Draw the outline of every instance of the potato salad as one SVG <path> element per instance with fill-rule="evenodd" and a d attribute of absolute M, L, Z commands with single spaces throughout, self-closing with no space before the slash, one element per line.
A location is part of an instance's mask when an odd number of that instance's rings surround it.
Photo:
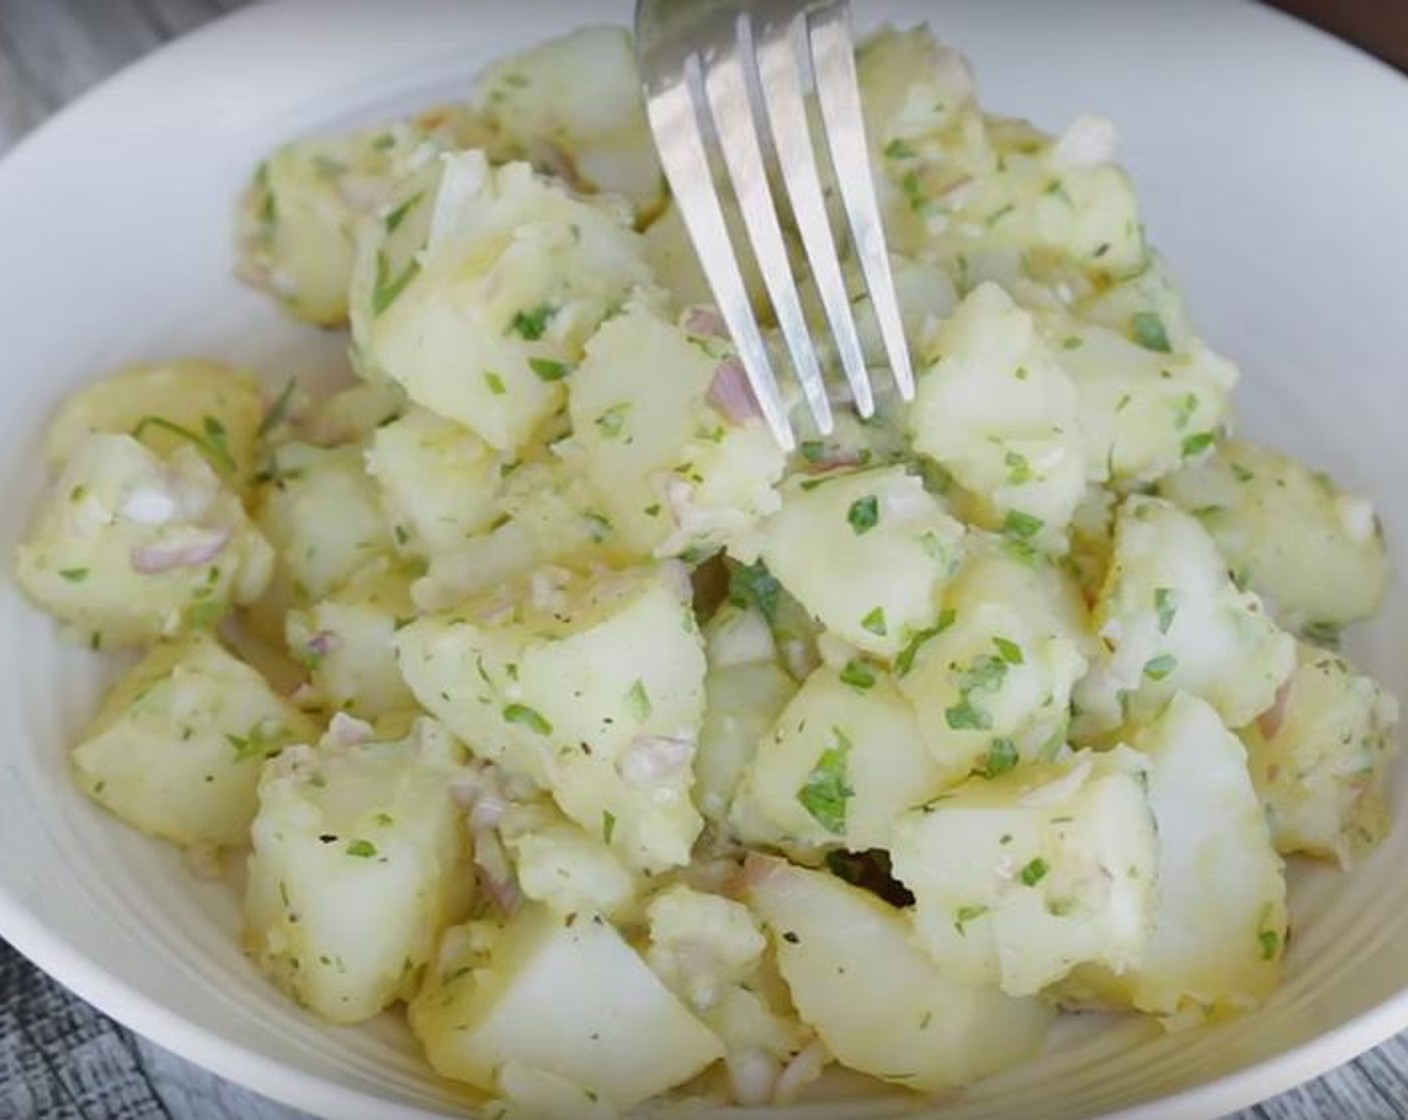
<path fill-rule="evenodd" d="M 592 26 L 496 62 L 459 101 L 362 131 L 290 141 L 254 170 L 237 208 L 237 272 L 300 321 L 347 332 L 346 383 L 315 396 L 289 368 L 251 373 L 191 355 L 123 369 L 76 392 L 53 417 L 44 446 L 52 481 L 14 561 L 21 587 L 75 642 L 132 656 L 71 753 L 73 777 L 98 805 L 243 890 L 243 949 L 273 985 L 330 1025 L 401 1015 L 436 1073 L 469 1087 L 492 1117 L 603 1120 L 674 1098 L 758 1106 L 826 1093 L 841 1066 L 901 1093 L 945 1094 L 1033 1057 L 1062 1012 L 1095 1008 L 1150 1016 L 1172 1031 L 1254 1009 L 1277 987 L 1288 937 L 1286 860 L 1317 859 L 1351 869 L 1388 828 L 1383 789 L 1399 706 L 1339 648 L 1341 631 L 1377 611 L 1388 579 L 1382 531 L 1369 503 L 1287 453 L 1237 437 L 1230 398 L 1239 370 L 1198 335 L 1168 264 L 1150 247 L 1110 121 L 1080 116 L 1056 136 L 980 108 L 969 66 L 923 28 L 877 32 L 857 57 L 868 135 L 918 387 L 912 404 L 881 392 L 875 417 L 857 418 L 819 330 L 838 405 L 835 431 L 816 433 L 795 399 L 796 453 L 780 450 L 763 422 L 657 164 L 625 30 Z M 889 384 L 875 315 L 849 247 L 843 265 L 875 384 Z M 780 366 L 785 354 L 758 277 L 748 284 Z"/>

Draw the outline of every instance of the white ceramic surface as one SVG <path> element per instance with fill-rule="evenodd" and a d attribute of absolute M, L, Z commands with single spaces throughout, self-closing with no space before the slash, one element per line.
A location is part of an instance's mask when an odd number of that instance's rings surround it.
<path fill-rule="evenodd" d="M 626 2 L 305 1 L 250 9 L 154 56 L 62 114 L 0 164 L 0 477 L 7 486 L 0 545 L 0 933 L 80 995 L 180 1054 L 279 1100 L 337 1120 L 395 1120 L 463 1113 L 453 1089 L 431 1077 L 396 1021 L 345 1031 L 317 1025 L 263 983 L 236 949 L 237 906 L 225 888 L 191 879 L 174 853 L 123 828 L 79 796 L 65 774 L 65 745 L 92 708 L 111 666 L 91 654 L 58 646 L 50 623 L 23 604 L 8 575 L 8 560 L 40 481 L 34 458 L 43 417 L 68 389 L 120 362 L 202 351 L 251 365 L 271 379 L 342 364 L 337 336 L 293 326 L 230 277 L 230 205 L 251 167 L 276 142 L 301 132 L 366 119 L 456 91 L 487 58 L 574 23 L 629 16 Z M 1083 108 L 1117 119 L 1153 235 L 1182 273 L 1205 335 L 1244 365 L 1241 410 L 1250 434 L 1290 448 L 1371 494 L 1382 511 L 1398 570 L 1408 570 L 1408 375 L 1408 144 L 1408 82 L 1364 57 L 1270 11 L 1239 3 L 1069 0 L 863 3 L 862 19 L 928 20 L 974 58 L 988 104 L 1056 129 Z M 1408 1025 L 1408 827 L 1397 827 L 1381 852 L 1351 878 L 1319 872 L 1300 878 L 1286 986 L 1263 1012 L 1220 1029 L 1165 1037 L 1143 1025 L 1086 1020 L 1062 1031 L 1040 1061 L 974 1089 L 941 1112 L 954 1120 L 1111 1116 L 1187 1120 L 1222 1115 L 1319 1073 Z M 1380 622 L 1355 637 L 1351 650 L 1400 694 L 1408 697 L 1408 602 L 1399 584 Z M 894 1107 L 858 1099 L 804 1113 L 870 1118 Z M 1408 768 L 1399 768 L 1396 801 L 1408 802 Z"/>

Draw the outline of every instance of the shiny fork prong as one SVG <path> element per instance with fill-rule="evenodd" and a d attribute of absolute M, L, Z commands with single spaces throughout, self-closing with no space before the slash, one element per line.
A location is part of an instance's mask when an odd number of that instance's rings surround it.
<path fill-rule="evenodd" d="M 825 436 L 833 430 L 833 419 L 823 377 L 800 300 L 768 178 L 745 69 L 752 61 L 740 18 L 737 38 L 712 57 L 704 71 L 703 83 L 724 160 L 747 235 L 785 341 L 804 396 L 818 431 Z"/>
<path fill-rule="evenodd" d="M 805 32 L 805 13 L 793 13 L 785 19 L 754 27 L 754 40 L 763 102 L 781 177 L 787 191 L 793 215 L 852 396 L 854 407 L 863 418 L 874 414 L 874 399 L 828 213 L 812 142 L 797 51 L 798 35 Z"/>
<path fill-rule="evenodd" d="M 913 372 L 890 267 L 873 181 L 869 172 L 869 160 L 847 4 L 834 0 L 808 10 L 807 27 L 815 86 L 833 167 L 850 227 L 853 247 L 861 264 L 897 389 L 904 400 L 912 400 L 914 393 Z"/>
<path fill-rule="evenodd" d="M 651 91 L 646 103 L 651 125 L 657 136 L 669 137 L 668 143 L 657 144 L 663 167 L 681 215 L 725 323 L 736 346 L 746 374 L 764 418 L 778 443 L 789 452 L 795 448 L 795 441 L 761 333 L 756 320 L 719 203 L 700 125 L 699 108 L 686 72 L 678 80 Z"/>

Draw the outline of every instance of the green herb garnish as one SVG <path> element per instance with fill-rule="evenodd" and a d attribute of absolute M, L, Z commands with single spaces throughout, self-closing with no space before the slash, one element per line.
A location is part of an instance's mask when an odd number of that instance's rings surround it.
<path fill-rule="evenodd" d="M 1047 876 L 1050 867 L 1043 858 L 1038 857 L 1033 859 L 1023 867 L 1019 873 L 1019 879 L 1026 886 L 1034 886 Z"/>
<path fill-rule="evenodd" d="M 824 750 L 797 796 L 798 801 L 819 824 L 829 832 L 840 835 L 845 832 L 847 803 L 855 792 L 847 783 L 847 762 L 852 743 L 840 728 L 836 726 L 833 730 L 836 744 Z"/>
<path fill-rule="evenodd" d="M 847 516 L 848 522 L 857 535 L 862 535 L 872 529 L 878 524 L 880 516 L 878 498 L 872 494 L 854 502 L 850 505 Z"/>
<path fill-rule="evenodd" d="M 374 317 L 381 315 L 395 302 L 420 271 L 420 263 L 415 257 L 411 258 L 399 275 L 394 278 L 390 277 L 390 266 L 389 259 L 384 251 L 378 251 L 372 298 L 372 308 Z"/>
<path fill-rule="evenodd" d="M 1171 654 L 1164 654 L 1153 658 L 1146 663 L 1143 669 L 1143 674 L 1151 680 L 1157 682 L 1164 680 L 1176 670 L 1178 663 L 1177 658 Z"/>
<path fill-rule="evenodd" d="M 877 678 L 873 668 L 869 663 L 860 658 L 851 658 L 839 673 L 839 679 L 845 683 L 859 690 L 868 690 L 875 685 Z"/>
<path fill-rule="evenodd" d="M 1139 345 L 1148 350 L 1164 353 L 1171 353 L 1172 349 L 1164 323 L 1157 313 L 1150 311 L 1142 311 L 1134 314 L 1130 321 L 1133 334 Z"/>
<path fill-rule="evenodd" d="M 520 703 L 512 703 L 503 708 L 502 715 L 503 719 L 510 724 L 520 724 L 541 735 L 549 735 L 552 731 L 552 724 L 538 712 L 534 709 Z"/>
<path fill-rule="evenodd" d="M 558 309 L 547 303 L 543 303 L 532 309 L 518 311 L 510 322 L 507 333 L 515 333 L 527 341 L 536 341 L 542 338 L 550 321 Z"/>

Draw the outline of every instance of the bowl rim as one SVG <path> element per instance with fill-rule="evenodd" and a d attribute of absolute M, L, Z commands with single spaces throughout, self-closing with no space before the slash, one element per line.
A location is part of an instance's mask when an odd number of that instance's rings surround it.
<path fill-rule="evenodd" d="M 193 1022 L 137 990 L 124 979 L 76 949 L 70 941 L 38 919 L 0 883 L 0 936 L 48 977 L 124 1027 L 217 1076 L 278 1103 L 317 1116 L 387 1120 L 443 1120 L 446 1114 L 342 1084 L 270 1057 Z M 1338 1025 L 1279 1054 L 1199 1084 L 1133 1106 L 1091 1115 L 1087 1120 L 1167 1120 L 1171 1116 L 1213 1118 L 1244 1109 L 1324 1075 L 1408 1029 L 1408 990 L 1407 986 Z M 147 84 L 174 62 L 189 62 L 237 28 L 246 30 L 269 18 L 274 8 L 316 8 L 320 0 L 284 0 L 279 4 L 255 3 L 219 15 L 199 28 L 164 43 L 73 98 L 21 137 L 0 157 L 0 184 L 23 163 L 41 156 L 44 146 L 117 92 Z M 1365 49 L 1338 38 L 1283 10 L 1248 4 L 1262 21 L 1296 25 L 1303 37 L 1319 39 L 1321 48 L 1335 50 L 1364 70 L 1374 70 L 1400 84 L 1400 91 L 1408 95 L 1408 77 Z"/>

